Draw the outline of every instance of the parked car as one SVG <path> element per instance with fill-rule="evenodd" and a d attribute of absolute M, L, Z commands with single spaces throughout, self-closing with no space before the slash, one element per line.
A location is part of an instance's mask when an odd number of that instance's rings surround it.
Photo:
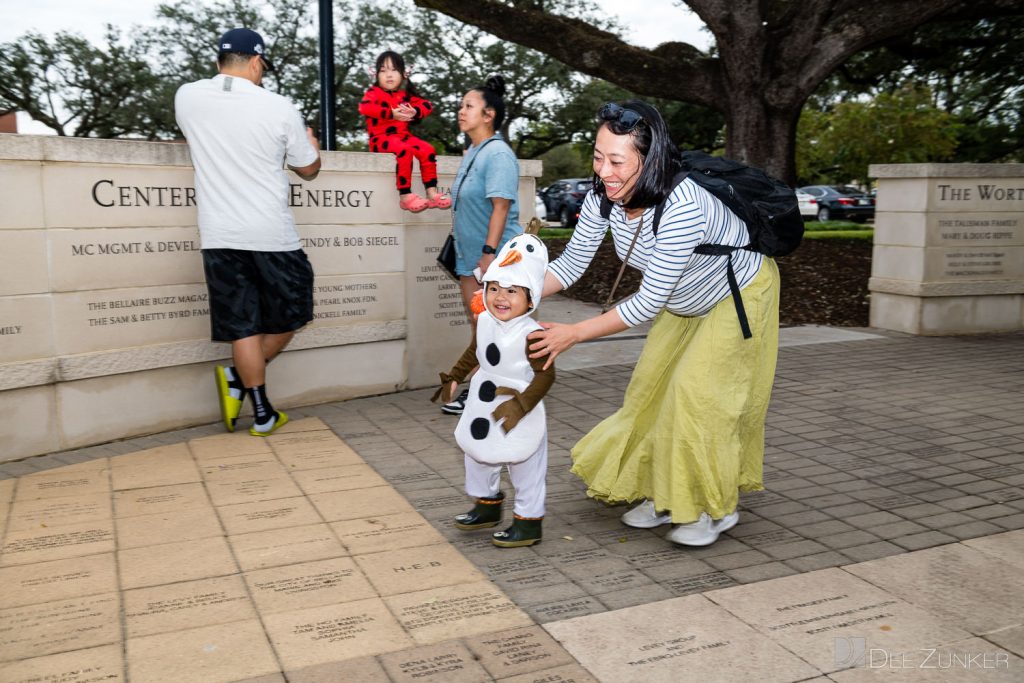
<path fill-rule="evenodd" d="M 818 210 L 817 200 L 811 195 L 800 190 L 796 190 L 795 192 L 800 212 L 802 217 L 809 217 L 816 218 Z"/>
<path fill-rule="evenodd" d="M 547 209 L 543 198 L 540 192 L 535 193 L 535 215 L 538 219 L 546 221 L 547 217 Z"/>
<path fill-rule="evenodd" d="M 548 220 L 558 220 L 564 227 L 571 228 L 575 227 L 583 200 L 592 187 L 592 179 L 586 178 L 571 178 L 567 179 L 557 180 L 539 193 L 545 205 Z"/>
<path fill-rule="evenodd" d="M 839 219 L 845 219 L 862 222 L 875 218 L 875 199 L 869 195 L 854 187 L 845 186 L 813 185 L 798 188 L 799 191 L 811 195 L 817 203 L 817 220 L 823 222 Z"/>

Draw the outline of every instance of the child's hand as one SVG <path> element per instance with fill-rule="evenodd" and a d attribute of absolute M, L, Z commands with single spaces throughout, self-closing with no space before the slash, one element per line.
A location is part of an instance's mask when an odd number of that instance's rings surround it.
<path fill-rule="evenodd" d="M 499 387 L 496 392 L 496 395 L 507 395 L 513 397 L 508 400 L 498 405 L 492 413 L 492 416 L 496 422 L 504 421 L 501 425 L 503 431 L 507 434 L 518 425 L 518 424 L 525 415 L 522 405 L 519 400 L 520 392 L 514 389 L 506 387 Z"/>
<path fill-rule="evenodd" d="M 397 120 L 406 122 L 412 120 L 415 114 L 415 110 L 406 103 L 402 103 L 399 107 L 392 109 L 393 118 Z"/>
<path fill-rule="evenodd" d="M 434 394 L 431 399 L 432 402 L 448 403 L 452 401 L 458 386 L 458 382 L 454 380 L 449 381 L 447 373 L 440 373 L 441 377 L 441 385 Z"/>

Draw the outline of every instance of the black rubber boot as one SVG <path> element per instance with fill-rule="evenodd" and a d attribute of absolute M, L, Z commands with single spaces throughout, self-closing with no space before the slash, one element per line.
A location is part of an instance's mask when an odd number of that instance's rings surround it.
<path fill-rule="evenodd" d="M 512 525 L 508 529 L 492 534 L 492 543 L 499 547 L 518 547 L 534 545 L 542 540 L 542 524 L 543 518 L 525 518 L 515 515 Z"/>
<path fill-rule="evenodd" d="M 505 497 L 504 492 L 499 492 L 497 496 L 490 498 L 477 498 L 474 507 L 468 512 L 454 516 L 454 525 L 460 530 L 472 530 L 493 527 L 501 523 L 503 502 Z"/>

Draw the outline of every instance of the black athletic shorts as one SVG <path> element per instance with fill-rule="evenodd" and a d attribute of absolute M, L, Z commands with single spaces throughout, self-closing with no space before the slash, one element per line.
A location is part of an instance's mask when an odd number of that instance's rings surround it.
<path fill-rule="evenodd" d="M 266 252 L 226 249 L 204 249 L 202 253 L 208 290 L 212 340 L 229 342 L 259 334 L 277 334 L 298 330 L 313 319 L 313 270 L 304 251 Z"/>

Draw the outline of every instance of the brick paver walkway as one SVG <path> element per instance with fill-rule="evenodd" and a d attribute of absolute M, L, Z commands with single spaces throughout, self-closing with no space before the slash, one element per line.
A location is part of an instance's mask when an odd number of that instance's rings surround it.
<path fill-rule="evenodd" d="M 797 575 L 825 576 L 836 567 L 870 578 L 877 559 L 907 557 L 957 557 L 986 539 L 1024 538 L 1007 532 L 1024 529 L 1024 333 L 958 338 L 913 338 L 900 335 L 783 348 L 769 414 L 765 471 L 766 491 L 742 496 L 740 524 L 707 549 L 679 548 L 662 539 L 666 529 L 640 530 L 623 527 L 617 518 L 625 510 L 586 499 L 581 483 L 569 473 L 569 449 L 586 431 L 617 408 L 631 372 L 629 364 L 563 371 L 547 401 L 551 442 L 548 509 L 543 544 L 508 551 L 491 546 L 488 532 L 464 533 L 451 528 L 450 517 L 467 509 L 461 455 L 450 436 L 456 420 L 429 403 L 430 388 L 291 410 L 293 418 L 318 417 L 451 544 L 537 624 L 545 625 L 663 601 Z M 1 479 L 221 434 L 220 424 L 214 424 L 0 465 Z M 1019 655 L 1024 654 L 1024 627 L 1017 623 L 1004 637 L 988 639 Z M 1011 560 L 1024 555 L 1000 549 Z"/>

